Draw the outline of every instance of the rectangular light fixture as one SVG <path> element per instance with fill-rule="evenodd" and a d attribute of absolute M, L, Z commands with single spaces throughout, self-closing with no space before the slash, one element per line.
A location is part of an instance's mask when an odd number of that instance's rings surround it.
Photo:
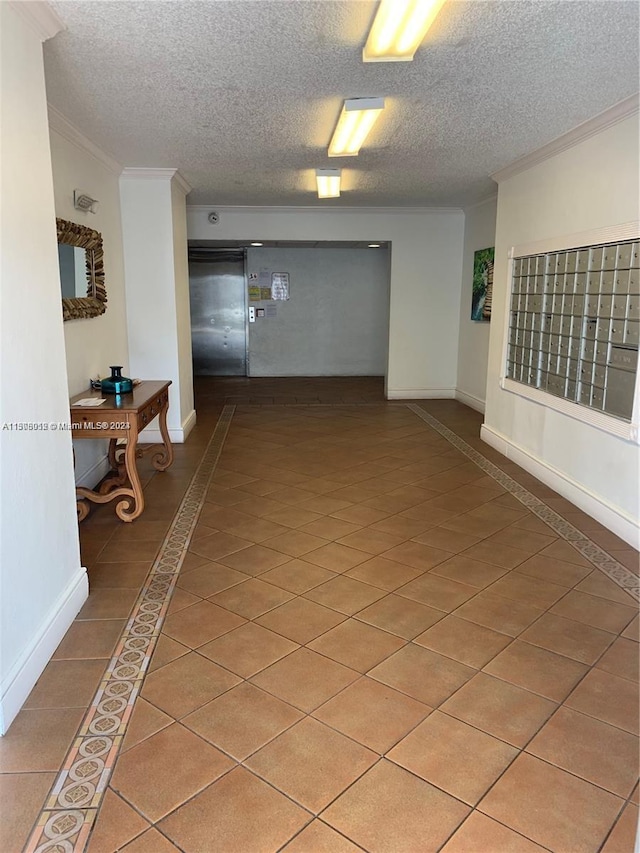
<path fill-rule="evenodd" d="M 357 155 L 367 136 L 384 108 L 384 98 L 359 98 L 345 100 L 341 113 L 328 149 L 328 156 L 332 157 Z"/>
<path fill-rule="evenodd" d="M 444 4 L 445 0 L 382 0 L 363 50 L 363 62 L 408 61 L 412 60 L 416 51 Z"/>
<path fill-rule="evenodd" d="M 316 169 L 316 178 L 318 198 L 335 198 L 340 196 L 341 169 Z"/>

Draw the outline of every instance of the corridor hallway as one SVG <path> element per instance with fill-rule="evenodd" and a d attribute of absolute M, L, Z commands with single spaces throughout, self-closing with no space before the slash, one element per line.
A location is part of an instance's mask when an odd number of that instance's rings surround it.
<path fill-rule="evenodd" d="M 385 402 L 379 378 L 297 380 L 199 379 L 197 386 L 198 424 L 163 475 L 141 462 L 147 505 L 140 519 L 124 525 L 108 505 L 94 508 L 81 527 L 82 558 L 89 573 L 91 594 L 0 746 L 0 851 L 44 850 L 143 853 L 354 853 L 361 850 L 384 853 L 632 853 L 638 817 L 638 554 L 617 537 L 478 439 L 482 416 L 455 401 Z"/>

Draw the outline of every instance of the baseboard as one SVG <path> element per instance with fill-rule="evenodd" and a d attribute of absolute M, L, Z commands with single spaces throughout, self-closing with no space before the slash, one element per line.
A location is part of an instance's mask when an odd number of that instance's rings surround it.
<path fill-rule="evenodd" d="M 456 389 L 455 394 L 455 399 L 473 409 L 483 414 L 485 413 L 485 402 L 484 400 L 462 391 L 460 389 Z"/>
<path fill-rule="evenodd" d="M 194 427 L 196 423 L 196 412 L 194 408 L 184 420 L 181 428 L 175 429 L 169 429 L 170 440 L 174 444 L 184 443 Z M 159 428 L 147 428 L 139 434 L 138 441 L 141 444 L 149 444 L 162 443 L 163 439 L 161 434 Z"/>
<path fill-rule="evenodd" d="M 105 455 L 98 460 L 98 461 L 76 478 L 76 486 L 86 487 L 92 489 L 103 479 L 110 470 L 109 458 Z"/>
<path fill-rule="evenodd" d="M 640 542 L 640 527 L 637 521 L 589 490 L 582 484 L 510 441 L 507 437 L 485 425 L 481 426 L 481 438 L 493 448 L 514 462 L 599 522 L 634 548 L 638 549 Z"/>
<path fill-rule="evenodd" d="M 86 569 L 81 567 L 69 583 L 53 608 L 49 617 L 2 682 L 0 702 L 0 734 L 4 735 L 21 708 L 44 669 L 87 598 L 88 594 L 88 581 Z"/>
<path fill-rule="evenodd" d="M 183 442 L 186 440 L 193 429 L 195 427 L 197 418 L 195 409 L 192 409 L 183 422 L 182 428 L 183 432 Z"/>
<path fill-rule="evenodd" d="M 455 388 L 434 389 L 414 388 L 390 388 L 386 390 L 386 398 L 390 400 L 434 399 L 453 399 L 455 396 Z"/>

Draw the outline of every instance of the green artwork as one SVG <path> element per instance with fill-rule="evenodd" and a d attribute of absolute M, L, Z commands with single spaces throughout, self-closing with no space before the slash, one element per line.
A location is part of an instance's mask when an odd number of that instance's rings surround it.
<path fill-rule="evenodd" d="M 491 310 L 494 257 L 494 247 L 475 251 L 474 259 L 472 301 L 471 319 L 479 321 L 490 320 Z"/>

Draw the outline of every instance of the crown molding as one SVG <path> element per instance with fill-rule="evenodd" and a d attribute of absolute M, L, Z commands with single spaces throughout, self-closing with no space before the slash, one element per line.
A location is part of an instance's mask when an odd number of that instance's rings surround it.
<path fill-rule="evenodd" d="M 192 188 L 178 169 L 176 171 L 174 176 L 174 180 L 176 184 L 183 192 L 186 196 L 191 192 Z"/>
<path fill-rule="evenodd" d="M 640 108 L 640 94 L 636 93 L 581 124 L 540 148 L 518 159 L 506 167 L 495 172 L 490 175 L 492 179 L 499 183 L 544 161 L 574 146 L 637 113 Z"/>
<path fill-rule="evenodd" d="M 511 248 L 508 253 L 509 258 L 521 257 L 538 254 L 544 254 L 558 251 L 567 250 L 605 243 L 633 240 L 637 240 L 640 236 L 640 221 L 636 220 L 582 232 L 559 236 L 529 243 L 516 245 Z"/>
<path fill-rule="evenodd" d="M 463 209 L 459 207 L 349 207 L 327 206 L 260 206 L 254 205 L 240 206 L 218 205 L 212 203 L 207 205 L 197 204 L 187 205 L 188 210 L 195 213 L 215 211 L 231 214 L 235 213 L 294 214 L 307 213 L 335 215 L 340 214 L 350 214 L 359 215 L 376 214 L 393 215 L 434 213 L 456 215 L 463 213 Z"/>
<path fill-rule="evenodd" d="M 122 171 L 122 166 L 114 159 L 107 154 L 73 125 L 63 114 L 50 104 L 48 104 L 48 114 L 49 128 L 54 131 L 81 150 L 91 155 L 111 172 L 118 176 Z"/>
<path fill-rule="evenodd" d="M 48 2 L 41 0 L 9 0 L 8 5 L 27 23 L 36 34 L 41 42 L 48 40 L 66 27 L 62 20 Z"/>
<path fill-rule="evenodd" d="M 473 203 L 465 206 L 464 209 L 465 214 L 491 202 L 497 202 L 497 193 L 493 193 L 493 194 L 483 199 Z"/>
<path fill-rule="evenodd" d="M 192 188 L 177 169 L 173 168 L 133 167 L 126 167 L 122 170 L 121 179 L 126 180 L 163 180 L 170 181 L 174 180 L 178 186 L 186 195 L 190 192 Z"/>

